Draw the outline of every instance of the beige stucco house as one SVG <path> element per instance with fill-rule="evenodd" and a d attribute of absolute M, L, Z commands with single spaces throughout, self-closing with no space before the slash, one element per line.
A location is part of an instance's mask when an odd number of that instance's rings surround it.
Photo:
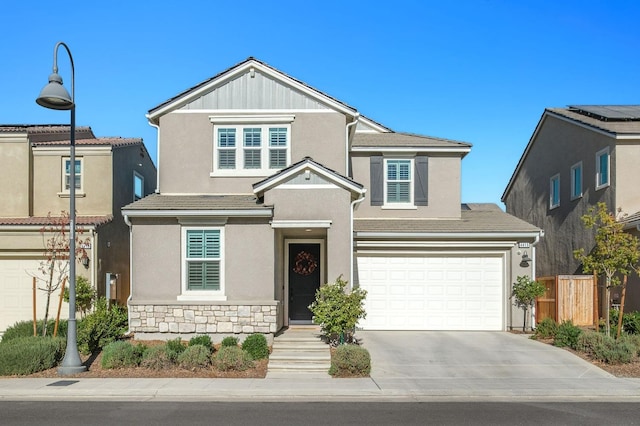
<path fill-rule="evenodd" d="M 0 125 L 0 197 L 3 201 L 0 205 L 0 333 L 15 322 L 32 319 L 32 281 L 34 275 L 40 275 L 38 270 L 45 250 L 41 229 L 49 223 L 47 215 L 57 216 L 69 210 L 69 141 L 70 129 L 68 125 Z M 124 304 L 129 296 L 129 228 L 124 222 L 120 209 L 124 205 L 143 197 L 155 189 L 156 169 L 140 138 L 96 138 L 90 127 L 77 127 L 76 132 L 76 203 L 77 225 L 83 232 L 77 236 L 84 244 L 87 254 L 84 264 L 78 263 L 76 269 L 78 275 L 86 277 L 99 293 Z M 45 293 L 36 291 L 37 318 L 44 318 Z M 59 291 L 53 295 L 49 315 L 50 319 L 56 313 Z M 67 307 L 61 310 L 64 317 L 69 312 Z"/>
<path fill-rule="evenodd" d="M 574 258 L 573 251 L 582 248 L 589 251 L 595 242 L 593 231 L 586 231 L 581 220 L 591 206 L 604 201 L 613 213 L 619 209 L 628 216 L 625 221 L 627 230 L 637 235 L 640 213 L 640 192 L 637 187 L 640 177 L 640 106 L 605 106 L 583 105 L 564 108 L 549 108 L 544 111 L 522 156 L 502 196 L 507 212 L 543 229 L 546 234 L 538 246 L 536 272 L 537 276 L 551 276 L 582 273 L 580 262 Z M 640 309 L 640 281 L 634 275 L 628 285 L 626 309 Z M 618 291 L 613 291 L 612 305 L 620 303 Z"/>
<path fill-rule="evenodd" d="M 158 129 L 158 193 L 124 207 L 123 211 L 132 233 L 130 327 L 137 337 L 153 338 L 195 334 L 274 333 L 287 325 L 312 322 L 309 306 L 319 286 L 340 276 L 367 291 L 367 317 L 358 326 L 365 329 L 408 330 L 503 330 L 522 323 L 522 313 L 510 302 L 511 286 L 517 276 L 532 274 L 531 264 L 522 264 L 523 255 L 533 256 L 540 229 L 505 213 L 493 204 L 461 204 L 461 160 L 472 150 L 469 143 L 396 132 L 360 114 L 356 109 L 252 57 L 179 94 L 149 111 L 148 122 Z"/>

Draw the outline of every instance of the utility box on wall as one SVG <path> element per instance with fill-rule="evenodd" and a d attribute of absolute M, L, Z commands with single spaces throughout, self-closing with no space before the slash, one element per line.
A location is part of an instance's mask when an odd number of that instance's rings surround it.
<path fill-rule="evenodd" d="M 109 273 L 109 271 L 106 275 L 106 297 L 109 301 L 117 299 L 118 287 L 117 282 L 118 284 L 118 274 L 114 273 Z"/>

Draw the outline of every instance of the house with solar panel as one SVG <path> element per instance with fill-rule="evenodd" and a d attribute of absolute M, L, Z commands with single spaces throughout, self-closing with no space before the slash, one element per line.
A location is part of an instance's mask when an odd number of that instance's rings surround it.
<path fill-rule="evenodd" d="M 41 263 L 45 257 L 45 243 L 50 234 L 40 232 L 47 227 L 63 212 L 69 212 L 70 165 L 70 125 L 0 125 L 0 183 L 0 280 L 0 334 L 15 322 L 32 320 L 34 309 L 38 319 L 45 318 L 46 292 L 37 290 L 33 292 L 33 277 L 42 277 Z M 121 207 L 152 192 L 155 188 L 156 168 L 140 138 L 96 137 L 90 127 L 80 126 L 76 128 L 75 186 L 76 192 L 76 224 L 81 232 L 77 236 L 86 254 L 76 265 L 77 275 L 85 278 L 99 294 L 125 306 L 129 295 L 129 229 L 121 214 Z M 52 294 L 48 317 L 55 318 L 61 287 Z M 66 318 L 68 314 L 66 303 L 61 310 L 61 316 Z M 36 288 L 43 288 L 43 282 L 37 279 Z M 59 283 L 56 269 L 54 282 Z"/>
<path fill-rule="evenodd" d="M 540 229 L 506 213 L 494 204 L 466 204 L 461 201 L 461 162 L 471 150 L 470 143 L 399 132 L 360 114 L 358 110 L 256 59 L 249 58 L 152 108 L 146 118 L 158 130 L 158 188 L 156 193 L 122 208 L 132 234 L 132 290 L 129 306 L 130 329 L 137 337 L 166 338 L 206 333 L 213 335 L 259 333 L 274 334 L 284 327 L 313 322 L 309 308 L 320 285 L 341 278 L 369 292 L 365 302 L 367 316 L 358 327 L 381 330 L 503 330 L 522 325 L 522 310 L 513 305 L 510 288 L 519 275 L 530 275 Z"/>
<path fill-rule="evenodd" d="M 640 173 L 640 106 L 578 105 L 564 108 L 549 108 L 544 111 L 532 135 L 502 196 L 507 212 L 543 229 L 545 234 L 537 246 L 536 273 L 539 277 L 581 273 L 581 263 L 573 257 L 574 250 L 583 248 L 588 252 L 594 244 L 594 232 L 585 230 L 580 217 L 599 202 L 605 202 L 613 213 L 620 209 L 625 215 L 625 229 L 637 235 L 640 222 L 640 193 L 638 187 Z M 625 310 L 640 309 L 640 286 L 637 277 L 632 277 L 627 289 Z M 615 305 L 620 303 L 620 291 L 612 291 L 613 300 L 600 302 Z"/>

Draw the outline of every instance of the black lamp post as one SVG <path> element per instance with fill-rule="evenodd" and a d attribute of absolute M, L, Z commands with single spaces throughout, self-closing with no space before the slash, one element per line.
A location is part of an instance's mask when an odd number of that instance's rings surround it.
<path fill-rule="evenodd" d="M 49 82 L 42 90 L 36 101 L 40 105 L 47 108 L 58 110 L 70 110 L 71 117 L 70 128 L 70 155 L 69 188 L 70 207 L 69 216 L 70 220 L 69 225 L 70 232 L 69 237 L 69 313 L 66 351 L 62 362 L 58 369 L 58 375 L 70 375 L 86 371 L 86 366 L 82 365 L 77 346 L 76 301 L 76 259 L 75 255 L 76 243 L 75 174 L 75 104 L 74 100 L 75 84 L 75 73 L 72 55 L 67 45 L 59 41 L 54 48 L 53 72 L 49 77 Z M 72 84 L 71 97 L 62 84 L 62 79 L 58 73 L 57 60 L 58 46 L 63 46 L 70 57 L 72 76 Z"/>

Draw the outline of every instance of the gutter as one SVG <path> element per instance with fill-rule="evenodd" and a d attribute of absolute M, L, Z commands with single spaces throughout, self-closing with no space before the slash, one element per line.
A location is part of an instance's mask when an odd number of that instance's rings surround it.
<path fill-rule="evenodd" d="M 125 337 L 133 334 L 130 324 L 132 316 L 131 307 L 130 303 L 132 299 L 133 289 L 133 265 L 132 234 L 132 224 L 130 220 L 128 215 L 124 214 L 123 216 L 124 222 L 128 225 L 129 229 L 129 281 L 130 293 L 127 299 L 128 321 L 128 328 L 125 333 Z"/>
<path fill-rule="evenodd" d="M 350 132 L 351 128 L 359 122 L 360 115 L 357 111 L 354 116 L 354 120 L 346 125 L 345 146 L 345 175 L 352 177 L 349 169 L 350 151 L 350 142 L 349 144 L 350 136 Z"/>

